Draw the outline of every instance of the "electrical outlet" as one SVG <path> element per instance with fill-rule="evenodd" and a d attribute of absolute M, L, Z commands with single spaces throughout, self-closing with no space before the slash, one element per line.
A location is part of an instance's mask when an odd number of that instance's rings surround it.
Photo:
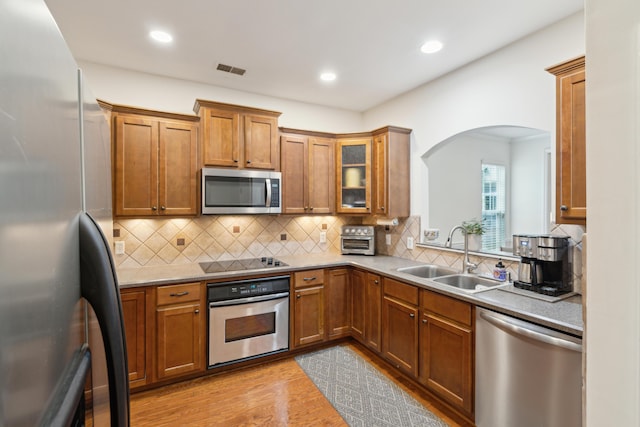
<path fill-rule="evenodd" d="M 407 237 L 407 249 L 414 249 L 414 238 L 412 237 Z"/>
<path fill-rule="evenodd" d="M 115 241 L 115 254 L 118 255 L 123 255 L 125 252 L 125 242 L 123 241 Z"/>
<path fill-rule="evenodd" d="M 385 241 L 387 246 L 390 246 L 391 244 L 391 234 L 389 233 L 388 232 L 385 236 Z"/>
<path fill-rule="evenodd" d="M 319 243 L 326 243 L 327 241 L 327 235 L 326 231 L 321 231 L 319 235 Z"/>

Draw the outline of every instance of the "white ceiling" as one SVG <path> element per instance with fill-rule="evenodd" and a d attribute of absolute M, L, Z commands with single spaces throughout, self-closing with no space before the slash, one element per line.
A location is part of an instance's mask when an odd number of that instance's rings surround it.
<path fill-rule="evenodd" d="M 70 2 L 66 0 L 46 0 L 77 61 L 85 61 L 199 82 L 270 96 L 358 111 L 363 111 L 447 73 L 582 9 L 584 0 L 298 0 L 117 0 L 89 0 Z M 147 36 L 151 29 L 161 29 L 172 33 L 175 40 L 169 45 L 160 46 Z M 421 43 L 435 37 L 446 45 L 442 51 L 428 56 L 420 52 Z M 242 76 L 216 71 L 218 63 L 244 68 L 248 71 Z M 320 72 L 331 69 L 339 76 L 333 83 L 322 83 L 318 77 Z"/>

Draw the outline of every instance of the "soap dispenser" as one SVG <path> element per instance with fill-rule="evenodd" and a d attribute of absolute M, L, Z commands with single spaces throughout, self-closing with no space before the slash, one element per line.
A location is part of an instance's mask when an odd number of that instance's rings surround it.
<path fill-rule="evenodd" d="M 493 274 L 494 279 L 501 281 L 506 281 L 507 275 L 506 268 L 501 259 L 499 259 L 497 264 L 496 264 L 494 269 Z"/>

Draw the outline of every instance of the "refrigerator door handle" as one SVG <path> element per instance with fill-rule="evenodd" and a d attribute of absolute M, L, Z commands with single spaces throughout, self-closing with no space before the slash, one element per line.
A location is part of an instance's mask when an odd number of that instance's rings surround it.
<path fill-rule="evenodd" d="M 546 334 L 540 331 L 534 330 L 529 327 L 526 327 L 511 320 L 499 315 L 494 315 L 484 310 L 479 312 L 480 317 L 497 327 L 508 330 L 515 334 L 525 336 L 538 341 L 551 345 L 564 348 L 571 351 L 582 352 L 582 345 L 554 336 Z"/>
<path fill-rule="evenodd" d="M 114 264 L 107 240 L 94 220 L 88 213 L 81 213 L 80 218 L 80 256 L 81 294 L 91 305 L 96 315 L 103 337 L 108 375 L 111 422 L 112 426 L 129 427 L 129 394 L 128 367 L 125 336 L 121 303 Z"/>

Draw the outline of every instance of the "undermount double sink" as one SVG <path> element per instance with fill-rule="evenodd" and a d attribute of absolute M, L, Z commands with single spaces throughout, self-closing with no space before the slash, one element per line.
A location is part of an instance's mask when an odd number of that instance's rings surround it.
<path fill-rule="evenodd" d="M 430 265 L 421 265 L 396 269 L 399 272 L 409 274 L 416 277 L 430 279 L 435 282 L 453 287 L 468 293 L 475 293 L 502 287 L 507 285 L 507 283 L 476 275 L 459 273 L 455 270 L 451 268 L 428 264 Z"/>

